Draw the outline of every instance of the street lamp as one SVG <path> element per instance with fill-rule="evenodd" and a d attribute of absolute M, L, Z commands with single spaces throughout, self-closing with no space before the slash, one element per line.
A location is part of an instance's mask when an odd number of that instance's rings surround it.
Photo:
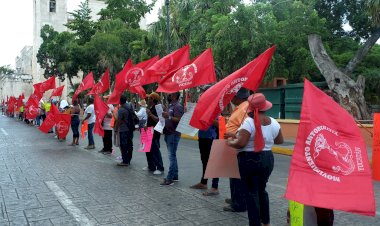
<path fill-rule="evenodd" d="M 169 0 L 165 0 L 166 9 L 167 23 L 167 27 L 166 25 L 167 29 L 167 54 L 169 54 L 170 50 L 170 24 L 169 9 Z"/>

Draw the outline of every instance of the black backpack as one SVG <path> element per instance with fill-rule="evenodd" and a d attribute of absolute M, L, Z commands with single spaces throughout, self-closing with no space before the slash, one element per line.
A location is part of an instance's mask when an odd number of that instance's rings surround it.
<path fill-rule="evenodd" d="M 139 120 L 136 114 L 133 109 L 131 104 L 127 104 L 129 105 L 126 107 L 122 107 L 128 111 L 128 118 L 127 123 L 129 130 L 130 131 L 134 131 L 136 128 L 136 124 L 138 127 L 139 123 Z"/>

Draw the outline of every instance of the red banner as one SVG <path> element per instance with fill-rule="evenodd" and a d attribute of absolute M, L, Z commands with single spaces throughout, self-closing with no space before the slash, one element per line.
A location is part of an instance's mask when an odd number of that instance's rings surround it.
<path fill-rule="evenodd" d="M 243 87 L 256 91 L 262 81 L 267 69 L 268 68 L 275 50 L 275 45 L 267 50 L 255 59 L 208 89 L 200 97 L 193 114 L 190 125 L 201 130 L 205 130 L 211 126 L 213 120 L 222 112 L 225 107 L 233 98 L 239 90 Z"/>
<path fill-rule="evenodd" d="M 165 56 L 156 62 L 146 70 L 146 76 L 144 76 L 142 81 L 141 82 L 142 85 L 148 84 L 160 81 L 161 79 L 167 75 L 172 73 L 182 67 L 190 63 L 190 47 L 191 46 L 187 45 Z"/>
<path fill-rule="evenodd" d="M 375 216 L 375 203 L 373 187 L 370 168 L 367 154 L 365 142 L 355 121 L 352 116 L 341 107 L 330 97 L 320 90 L 307 80 L 305 81 L 301 115 L 298 133 L 291 163 L 287 189 L 285 196 L 286 198 L 303 204 L 330 209 L 340 210 L 370 216 Z"/>
<path fill-rule="evenodd" d="M 216 81 L 216 76 L 214 66 L 214 62 L 211 48 L 209 48 L 196 58 L 189 64 L 183 67 L 169 75 L 163 78 L 159 83 L 158 90 L 157 88 L 156 92 L 162 92 L 171 93 L 190 88 L 214 82 Z"/>
<path fill-rule="evenodd" d="M 93 87 L 95 83 L 94 81 L 93 74 L 91 71 L 83 80 L 80 84 L 76 91 L 75 92 L 72 98 L 72 101 L 74 101 L 80 93 L 84 91 Z"/>
<path fill-rule="evenodd" d="M 110 78 L 109 71 L 108 68 L 100 80 L 96 85 L 94 85 L 92 89 L 87 95 L 101 94 L 107 91 L 110 87 Z"/>
<path fill-rule="evenodd" d="M 94 100 L 94 107 L 95 111 L 96 119 L 94 130 L 94 134 L 95 133 L 103 137 L 104 135 L 104 130 L 102 126 L 102 123 L 105 116 L 109 108 L 100 98 L 98 95 L 95 95 Z"/>
<path fill-rule="evenodd" d="M 58 87 L 53 90 L 51 94 L 50 99 L 54 96 L 56 96 L 60 97 L 62 94 L 64 87 L 64 85 L 63 85 L 59 87 Z"/>
<path fill-rule="evenodd" d="M 126 78 L 125 79 L 128 70 L 133 67 L 132 62 L 133 61 L 129 60 L 125 63 L 123 70 L 118 73 L 115 78 L 115 82 L 114 89 L 108 100 L 108 104 L 119 104 L 120 98 L 122 94 L 127 88 L 127 83 L 125 82 Z"/>
<path fill-rule="evenodd" d="M 69 131 L 71 123 L 71 116 L 70 114 L 66 114 L 58 113 L 60 114 L 55 114 L 54 120 L 56 125 L 56 129 L 57 135 L 60 139 L 62 139 L 66 137 Z"/>
<path fill-rule="evenodd" d="M 56 84 L 55 83 L 55 78 L 57 77 L 53 76 L 51 77 L 45 81 L 41 83 L 38 83 L 33 85 L 35 90 L 34 89 L 35 93 L 37 91 L 41 93 L 47 92 L 46 91 L 51 89 L 55 89 Z"/>

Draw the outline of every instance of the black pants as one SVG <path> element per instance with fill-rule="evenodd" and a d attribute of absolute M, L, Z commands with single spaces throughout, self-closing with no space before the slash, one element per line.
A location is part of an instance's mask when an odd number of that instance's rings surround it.
<path fill-rule="evenodd" d="M 133 132 L 132 132 L 126 131 L 128 132 L 119 132 L 120 138 L 120 146 L 123 162 L 123 163 L 130 164 L 131 158 L 132 160 L 133 144 L 132 140 L 133 138 Z"/>
<path fill-rule="evenodd" d="M 205 179 L 204 177 L 206 169 L 210 154 L 213 141 L 213 139 L 203 138 L 198 138 L 198 143 L 200 152 L 201 162 L 202 160 L 203 171 L 201 181 L 201 183 L 207 185 L 208 179 Z M 212 181 L 212 188 L 216 188 L 217 190 L 218 186 L 219 178 L 213 178 Z"/>
<path fill-rule="evenodd" d="M 71 127 L 73 135 L 73 138 L 79 138 L 79 127 L 80 123 L 79 119 L 72 119 L 71 123 Z"/>
<path fill-rule="evenodd" d="M 160 151 L 160 133 L 159 133 L 156 131 L 154 131 L 150 152 L 147 152 L 146 155 L 148 166 L 149 170 L 153 171 L 157 170 L 162 171 L 164 171 L 164 169 L 161 152 Z"/>
<path fill-rule="evenodd" d="M 103 143 L 103 151 L 106 152 L 112 152 L 112 130 L 104 130 Z"/>
<path fill-rule="evenodd" d="M 242 182 L 246 189 L 246 198 L 249 222 L 249 226 L 261 226 L 261 223 L 266 224 L 270 224 L 269 198 L 268 194 L 265 189 L 269 178 L 273 170 L 274 164 L 274 159 L 272 151 L 263 151 L 261 152 L 240 152 L 238 155 L 239 172 L 240 172 Z"/>

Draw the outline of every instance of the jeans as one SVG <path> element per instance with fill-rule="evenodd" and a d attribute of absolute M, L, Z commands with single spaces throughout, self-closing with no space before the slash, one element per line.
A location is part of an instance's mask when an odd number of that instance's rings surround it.
<path fill-rule="evenodd" d="M 92 145 L 94 145 L 93 130 L 95 123 L 90 123 L 92 124 L 88 124 L 88 136 L 89 146 Z"/>
<path fill-rule="evenodd" d="M 213 141 L 213 139 L 204 138 L 200 138 L 199 137 L 198 142 L 200 153 L 203 169 L 202 177 L 201 179 L 201 183 L 207 185 L 208 179 L 205 179 L 204 177 L 207 165 L 209 158 L 212 145 Z M 212 188 L 216 188 L 217 190 L 218 186 L 219 178 L 213 178 L 212 181 Z"/>
<path fill-rule="evenodd" d="M 73 134 L 73 138 L 79 138 L 79 126 L 80 122 L 79 119 L 73 119 L 71 122 L 71 127 Z"/>
<path fill-rule="evenodd" d="M 261 223 L 265 224 L 269 224 L 270 222 L 269 199 L 268 194 L 265 189 L 270 175 L 271 175 L 274 165 L 274 159 L 272 151 L 263 151 L 261 152 L 240 152 L 238 155 L 238 159 L 239 169 L 241 177 L 242 182 L 246 189 L 246 200 L 248 213 L 249 223 L 250 226 L 261 226 Z"/>
<path fill-rule="evenodd" d="M 104 130 L 103 143 L 103 151 L 108 152 L 112 152 L 112 130 Z"/>
<path fill-rule="evenodd" d="M 127 132 L 119 132 L 120 138 L 120 148 L 122 156 L 123 162 L 123 163 L 130 164 L 131 158 L 132 160 L 133 144 L 133 140 L 132 142 L 133 136 L 133 132 L 125 131 Z"/>
<path fill-rule="evenodd" d="M 235 211 L 239 212 L 243 212 L 247 210 L 246 199 L 246 189 L 241 180 L 241 179 L 234 178 L 230 178 L 230 184 L 231 202 L 231 206 Z"/>
<path fill-rule="evenodd" d="M 149 170 L 153 171 L 155 170 L 164 171 L 164 169 L 161 152 L 160 151 L 160 135 L 158 132 L 154 131 L 150 152 L 147 152 L 146 154 L 148 165 Z"/>
<path fill-rule="evenodd" d="M 179 179 L 178 178 L 178 167 L 176 155 L 178 145 L 180 138 L 180 134 L 171 134 L 169 135 L 165 135 L 165 140 L 167 147 L 169 158 L 170 163 L 169 167 L 169 171 L 166 179 L 169 180 Z"/>

